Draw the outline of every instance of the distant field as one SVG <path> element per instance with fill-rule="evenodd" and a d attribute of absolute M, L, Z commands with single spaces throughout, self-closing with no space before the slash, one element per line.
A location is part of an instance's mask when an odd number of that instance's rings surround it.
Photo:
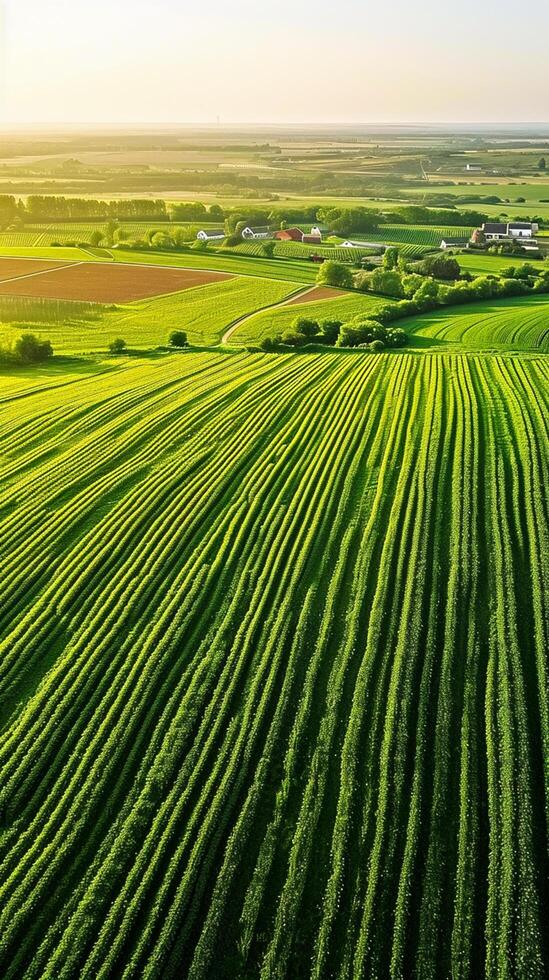
<path fill-rule="evenodd" d="M 355 262 L 365 256 L 375 254 L 375 250 L 367 247 L 362 248 L 344 247 L 336 245 L 309 245 L 296 242 L 276 242 L 274 248 L 274 255 L 278 257 L 297 259 L 316 254 L 328 259 L 341 262 Z M 262 247 L 260 242 L 244 242 L 233 248 L 237 253 L 258 256 L 262 256 Z"/>
<path fill-rule="evenodd" d="M 420 346 L 449 346 L 474 350 L 498 349 L 529 350 L 549 353 L 549 298 L 540 296 L 488 302 L 426 313 L 400 322 L 409 335 L 413 335 Z"/>
<path fill-rule="evenodd" d="M 191 251 L 180 253 L 170 251 L 162 252 L 155 250 L 138 251 L 126 249 L 113 249 L 104 255 L 104 262 L 117 262 L 141 265 L 162 266 L 191 269 L 201 269 L 224 272 L 236 275 L 245 275 L 284 280 L 299 283 L 314 282 L 319 269 L 313 262 L 296 260 L 256 258 L 242 256 L 229 251 L 210 251 L 205 252 Z M 0 256 L 73 260 L 81 262 L 102 261 L 103 250 L 93 251 L 76 248 L 61 248 L 41 247 L 36 249 L 26 248 L 0 248 Z"/>
<path fill-rule="evenodd" d="M 9 281 L 18 279 L 22 277 L 26 278 L 31 277 L 53 270 L 59 271 L 70 267 L 68 263 L 47 261 L 5 258 L 0 258 L 0 283 L 4 284 L 4 290 L 10 289 L 8 285 Z"/>
<path fill-rule="evenodd" d="M 457 226 L 407 225 L 388 224 L 379 226 L 375 233 L 364 233 L 363 237 L 369 240 L 399 244 L 399 243 L 413 245 L 439 247 L 442 239 L 448 237 L 462 237 L 469 238 L 473 230 L 472 226 Z"/>
<path fill-rule="evenodd" d="M 549 177 L 535 182 L 521 182 L 520 178 L 512 178 L 504 180 L 497 176 L 468 174 L 464 172 L 460 177 L 460 183 L 438 183 L 434 174 L 429 182 L 422 188 L 411 188 L 408 193 L 413 197 L 420 196 L 426 193 L 452 196 L 475 195 L 489 196 L 495 195 L 514 204 L 517 197 L 524 197 L 529 205 L 539 202 L 541 198 L 549 198 Z"/>
<path fill-rule="evenodd" d="M 13 231 L 0 231 L 0 247 L 21 246 L 35 247 L 40 246 L 50 246 L 52 242 L 58 242 L 62 244 L 69 242 L 89 242 L 91 236 L 95 231 L 105 232 L 106 219 L 93 222 L 38 223 L 33 225 L 26 225 L 21 230 Z M 120 228 L 128 233 L 129 239 L 140 239 L 152 231 L 174 233 L 178 230 L 197 230 L 201 227 L 211 227 L 213 223 L 207 221 L 203 223 L 191 222 L 158 222 L 154 220 L 148 221 L 126 221 L 122 219 L 119 223 Z"/>

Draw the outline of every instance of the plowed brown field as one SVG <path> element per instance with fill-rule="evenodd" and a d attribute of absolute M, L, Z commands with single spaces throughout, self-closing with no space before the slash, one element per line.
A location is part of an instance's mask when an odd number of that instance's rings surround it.
<path fill-rule="evenodd" d="M 30 276 L 50 270 L 61 270 L 68 267 L 69 263 L 42 260 L 14 258 L 0 258 L 0 282 L 2 282 L 23 276 Z"/>
<path fill-rule="evenodd" d="M 206 271 L 149 267 L 141 265 L 111 265 L 86 262 L 53 269 L 40 275 L 2 281 L 0 276 L 0 293 L 13 295 L 57 299 L 76 300 L 103 303 L 127 302 L 178 291 L 234 277 L 229 274 Z M 26 264 L 24 259 L 21 264 Z"/>

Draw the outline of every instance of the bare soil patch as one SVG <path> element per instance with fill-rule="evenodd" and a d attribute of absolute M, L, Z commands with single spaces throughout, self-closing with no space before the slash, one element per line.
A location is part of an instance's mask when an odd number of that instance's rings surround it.
<path fill-rule="evenodd" d="M 0 258 L 0 283 L 21 276 L 27 276 L 52 270 L 60 270 L 68 267 L 70 263 L 42 260 L 19 258 L 11 258 Z"/>
<path fill-rule="evenodd" d="M 0 293 L 14 295 L 56 299 L 76 300 L 103 303 L 122 303 L 179 291 L 235 277 L 229 274 L 197 270 L 175 269 L 137 265 L 132 266 L 83 263 L 56 269 L 33 278 L 13 279 L 0 283 Z"/>
<path fill-rule="evenodd" d="M 321 300 L 326 300 L 345 295 L 344 291 L 334 287 L 330 287 L 318 286 L 291 299 L 284 305 L 293 305 L 314 302 Z"/>

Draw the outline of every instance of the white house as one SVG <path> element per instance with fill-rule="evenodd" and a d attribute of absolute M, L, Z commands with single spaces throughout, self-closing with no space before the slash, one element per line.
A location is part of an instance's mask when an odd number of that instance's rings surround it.
<path fill-rule="evenodd" d="M 525 222 L 510 222 L 508 225 L 508 235 L 513 238 L 531 238 L 539 231 L 539 226 L 537 223 Z"/>
<path fill-rule="evenodd" d="M 261 226 L 253 227 L 247 226 L 242 231 L 242 239 L 249 240 L 266 239 L 270 237 L 270 230 L 268 226 Z"/>
<path fill-rule="evenodd" d="M 197 235 L 197 239 L 203 241 L 212 241 L 221 240 L 225 238 L 225 233 L 223 229 L 217 229 L 213 230 L 209 229 L 203 229 L 198 231 Z"/>
<path fill-rule="evenodd" d="M 315 237 L 322 238 L 322 232 L 319 226 L 313 226 L 310 231 L 310 235 Z"/>
<path fill-rule="evenodd" d="M 477 164 L 467 163 L 466 167 L 465 169 L 470 172 L 481 172 L 482 170 L 482 166 Z"/>
<path fill-rule="evenodd" d="M 482 224 L 482 231 L 486 241 L 507 241 L 515 239 L 532 239 L 537 232 L 539 227 L 537 223 L 527 222 L 510 222 L 506 223 L 496 222 L 487 222 Z"/>
<path fill-rule="evenodd" d="M 348 240 L 345 240 L 340 243 L 339 247 L 352 248 L 359 248 L 358 244 L 352 241 Z"/>

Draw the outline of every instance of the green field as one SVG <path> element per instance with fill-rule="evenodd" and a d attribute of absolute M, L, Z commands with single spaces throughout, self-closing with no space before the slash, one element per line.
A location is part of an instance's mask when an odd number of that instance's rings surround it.
<path fill-rule="evenodd" d="M 387 223 L 389 224 L 379 226 L 375 233 L 365 233 L 363 237 L 368 240 L 383 242 L 391 244 L 403 244 L 423 246 L 429 246 L 433 248 L 439 248 L 442 239 L 448 237 L 452 238 L 461 237 L 469 238 L 473 230 L 471 226 L 446 226 L 424 225 L 400 225 Z"/>
<path fill-rule="evenodd" d="M 421 352 L 374 355 L 358 351 L 295 355 L 197 353 L 51 365 L 0 376 L 0 497 L 2 770 L 0 860 L 0 968 L 4 978 L 185 977 L 194 980 L 405 977 L 543 978 L 548 962 L 543 912 L 547 866 L 543 757 L 549 753 L 544 593 L 547 589 L 547 358 Z"/>
<path fill-rule="evenodd" d="M 247 276 L 200 286 L 164 296 L 118 306 L 114 311 L 96 304 L 98 315 L 87 322 L 84 318 L 40 325 L 36 331 L 51 340 L 57 354 L 69 354 L 105 350 L 113 338 L 121 336 L 132 349 L 166 344 L 170 333 L 175 330 L 186 330 L 190 343 L 211 345 L 219 342 L 224 331 L 232 321 L 241 316 L 282 300 L 296 290 L 296 284 Z M 0 345 L 12 342 L 21 334 L 21 323 L 0 324 Z"/>
<path fill-rule="evenodd" d="M 533 296 L 526 298 L 501 300 L 496 302 L 487 302 L 434 311 L 405 321 L 407 332 L 422 346 L 429 344 L 480 350 L 503 348 L 524 351 L 532 350 L 549 353 L 549 298 L 545 296 Z"/>
<path fill-rule="evenodd" d="M 267 336 L 272 336 L 290 329 L 293 321 L 300 316 L 317 320 L 330 317 L 344 321 L 363 313 L 365 317 L 375 316 L 375 310 L 388 301 L 380 297 L 355 292 L 324 300 L 292 304 L 257 312 L 243 321 L 231 337 L 231 343 L 244 344 L 255 344 Z"/>
<path fill-rule="evenodd" d="M 531 264 L 540 271 L 546 270 L 548 266 L 546 262 L 530 258 L 527 254 L 520 256 L 502 256 L 479 252 L 480 253 L 470 252 L 466 253 L 459 253 L 455 256 L 462 270 L 471 272 L 473 275 L 500 274 L 502 270 L 513 266 L 517 267 L 527 263 Z"/>

